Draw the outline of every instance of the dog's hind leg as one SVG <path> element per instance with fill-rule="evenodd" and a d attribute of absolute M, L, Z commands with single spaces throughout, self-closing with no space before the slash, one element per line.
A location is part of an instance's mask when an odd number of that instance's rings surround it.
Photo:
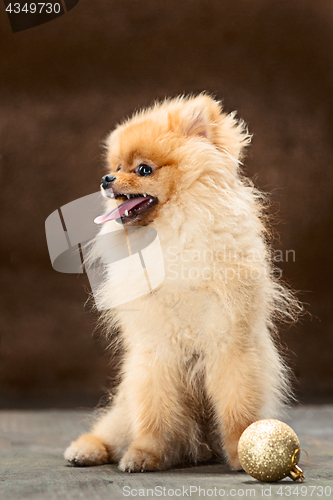
<path fill-rule="evenodd" d="M 242 433 L 251 423 L 262 418 L 274 418 L 279 407 L 281 392 L 279 388 L 279 377 L 283 383 L 283 366 L 273 345 L 270 341 L 260 346 L 248 348 L 244 345 L 230 345 L 220 353 L 216 350 L 206 354 L 206 391 L 213 405 L 223 447 L 229 463 L 234 470 L 240 468 L 237 450 L 238 442 Z"/>
<path fill-rule="evenodd" d="M 91 433 L 82 435 L 67 448 L 64 455 L 66 459 L 72 464 L 78 466 L 82 466 L 99 465 L 107 463 L 118 462 L 131 442 L 132 438 L 132 420 L 129 407 L 127 403 L 125 391 L 123 389 L 123 383 L 121 383 L 118 389 L 117 395 L 111 407 L 103 412 L 93 427 Z"/>

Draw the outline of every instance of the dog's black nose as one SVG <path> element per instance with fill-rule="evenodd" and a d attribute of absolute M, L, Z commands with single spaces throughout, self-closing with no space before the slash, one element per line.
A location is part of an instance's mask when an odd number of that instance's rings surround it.
<path fill-rule="evenodd" d="M 101 182 L 103 189 L 107 189 L 111 183 L 115 181 L 116 179 L 116 177 L 111 175 L 106 175 L 102 177 Z"/>

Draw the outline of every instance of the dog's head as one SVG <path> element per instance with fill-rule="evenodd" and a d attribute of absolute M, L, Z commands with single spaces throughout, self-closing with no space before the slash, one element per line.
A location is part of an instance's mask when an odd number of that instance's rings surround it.
<path fill-rule="evenodd" d="M 220 103 L 204 94 L 195 97 L 167 100 L 137 114 L 116 128 L 106 140 L 108 172 L 102 179 L 101 189 L 104 196 L 115 199 L 117 204 L 113 201 L 112 210 L 95 220 L 98 224 L 116 219 L 127 225 L 148 225 L 163 215 L 170 201 L 177 203 L 185 192 L 197 181 L 208 175 L 220 174 L 235 176 L 240 155 L 243 148 L 250 140 L 241 123 L 235 120 L 234 115 L 223 114 Z"/>

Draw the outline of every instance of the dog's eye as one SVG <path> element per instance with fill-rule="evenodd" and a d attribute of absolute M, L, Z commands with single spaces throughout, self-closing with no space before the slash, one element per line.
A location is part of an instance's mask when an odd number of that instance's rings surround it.
<path fill-rule="evenodd" d="M 141 176 L 147 176 L 152 174 L 153 173 L 153 169 L 149 165 L 143 164 L 142 164 L 137 167 L 136 172 L 137 173 Z"/>

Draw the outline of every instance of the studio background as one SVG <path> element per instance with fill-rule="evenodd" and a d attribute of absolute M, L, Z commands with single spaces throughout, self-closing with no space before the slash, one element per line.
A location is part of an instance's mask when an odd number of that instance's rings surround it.
<path fill-rule="evenodd" d="M 49 214 L 63 205 L 98 190 L 103 166 L 101 144 L 106 135 L 122 118 L 160 98 L 205 90 L 223 100 L 226 112 L 236 110 L 249 126 L 254 140 L 245 160 L 245 171 L 261 189 L 271 192 L 272 207 L 280 240 L 276 240 L 276 249 L 295 251 L 295 259 L 280 263 L 284 277 L 296 289 L 308 312 L 297 326 L 283 329 L 281 335 L 283 345 L 288 348 L 288 359 L 296 374 L 295 389 L 302 402 L 333 402 L 333 392 L 332 228 L 333 88 L 333 6 L 330 0 L 290 0 L 286 3 L 269 0 L 182 0 L 155 1 L 81 0 L 77 6 L 62 17 L 28 30 L 12 33 L 4 5 L 0 5 L 1 87 L 1 169 L 0 173 L 1 197 L 1 311 L 0 406 L 5 408 L 82 407 L 95 406 L 111 384 L 114 368 L 99 332 L 93 333 L 97 316 L 83 306 L 87 298 L 88 280 L 83 276 L 60 274 L 52 269 L 46 243 L 44 224 Z"/>

